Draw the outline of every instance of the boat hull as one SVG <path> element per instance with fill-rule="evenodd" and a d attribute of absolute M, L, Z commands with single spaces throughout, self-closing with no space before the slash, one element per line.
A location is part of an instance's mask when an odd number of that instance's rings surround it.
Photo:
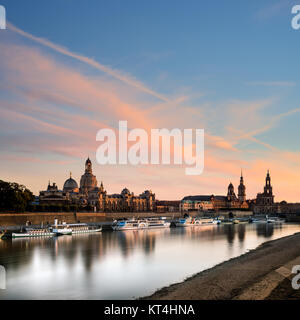
<path fill-rule="evenodd" d="M 139 230 L 156 229 L 161 229 L 168 228 L 170 227 L 170 223 L 165 223 L 164 225 L 148 226 L 147 225 L 143 226 L 132 227 L 130 226 L 118 227 L 120 226 L 114 226 L 111 228 L 115 231 L 119 231 L 134 230 Z"/>
<path fill-rule="evenodd" d="M 25 233 L 12 233 L 11 237 L 14 238 L 21 238 L 36 237 L 34 238 L 39 237 L 53 237 L 55 234 L 52 232 L 48 232 L 50 233 L 39 233 L 35 234 Z"/>
<path fill-rule="evenodd" d="M 196 227 L 211 226 L 215 226 L 220 224 L 218 223 L 201 223 L 197 224 L 187 223 L 181 224 L 183 223 L 175 223 L 176 227 Z"/>
<path fill-rule="evenodd" d="M 97 228 L 99 229 L 82 230 L 72 230 L 72 234 L 79 234 L 92 233 L 101 232 L 102 230 L 102 228 Z"/>

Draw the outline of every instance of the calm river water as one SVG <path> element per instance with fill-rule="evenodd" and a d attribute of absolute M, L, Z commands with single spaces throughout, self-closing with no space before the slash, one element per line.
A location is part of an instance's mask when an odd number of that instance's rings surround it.
<path fill-rule="evenodd" d="M 213 266 L 221 262 L 242 254 L 266 241 L 279 238 L 300 231 L 300 225 L 292 224 L 275 225 L 269 224 L 241 224 L 233 225 L 210 226 L 195 228 L 175 228 L 160 230 L 105 232 L 97 234 L 78 235 L 39 239 L 30 238 L 26 239 L 0 240 L 0 264 L 6 267 L 6 290 L 0 290 L 0 299 L 132 299 L 150 294 L 160 288 L 173 283 L 182 281 L 187 277 Z"/>

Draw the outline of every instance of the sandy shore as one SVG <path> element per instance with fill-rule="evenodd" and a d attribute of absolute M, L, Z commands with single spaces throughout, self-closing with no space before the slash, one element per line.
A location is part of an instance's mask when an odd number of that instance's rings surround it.
<path fill-rule="evenodd" d="M 297 290 L 292 289 L 291 284 L 291 279 L 294 275 L 291 274 L 291 269 L 293 265 L 300 265 L 300 232 L 293 235 L 264 243 L 256 249 L 238 257 L 222 263 L 212 268 L 195 275 L 181 283 L 176 284 L 166 287 L 143 299 L 158 300 L 229 300 L 233 299 L 242 300 L 284 299 L 288 298 L 295 299 L 300 296 Z"/>

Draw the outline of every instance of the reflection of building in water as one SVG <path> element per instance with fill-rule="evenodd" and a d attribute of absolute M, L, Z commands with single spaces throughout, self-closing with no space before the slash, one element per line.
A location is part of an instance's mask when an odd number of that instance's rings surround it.
<path fill-rule="evenodd" d="M 233 243 L 235 236 L 236 231 L 235 229 L 235 225 L 224 225 L 224 229 L 227 237 L 227 240 L 229 244 L 233 244 Z"/>
<path fill-rule="evenodd" d="M 152 253 L 155 248 L 156 237 L 160 235 L 166 231 L 164 230 L 128 230 L 126 231 L 114 232 L 115 238 L 117 236 L 118 242 L 122 249 L 122 254 L 126 257 L 133 253 L 137 249 L 142 248 L 146 254 Z"/>
<path fill-rule="evenodd" d="M 262 236 L 267 238 L 272 236 L 274 232 L 274 225 L 272 224 L 268 224 L 269 223 L 265 224 L 257 224 L 256 227 L 256 231 L 258 236 Z"/>
<path fill-rule="evenodd" d="M 80 180 L 80 188 L 77 183 L 70 174 L 70 178 L 65 181 L 63 188 L 63 190 L 59 190 L 55 183 L 51 187 L 50 182 L 46 191 L 40 191 L 39 202 L 41 204 L 56 205 L 65 205 L 69 204 L 86 206 L 87 205 L 93 206 L 97 211 L 104 212 L 106 211 L 111 212 L 133 212 L 154 211 L 155 207 L 155 195 L 151 190 L 147 190 L 138 196 L 135 195 L 126 188 L 124 188 L 120 194 L 115 194 L 109 195 L 104 188 L 102 181 L 99 188 L 97 185 L 98 183 L 95 175 L 93 175 L 92 168 L 92 161 L 88 158 L 85 164 L 85 171 Z"/>
<path fill-rule="evenodd" d="M 238 188 L 238 198 L 235 193 L 233 183 L 229 184 L 227 191 L 227 196 L 213 195 L 206 195 L 190 196 L 184 197 L 181 201 L 180 207 L 181 211 L 213 211 L 225 209 L 249 209 L 249 203 L 246 199 L 246 189 L 242 173 L 240 179 L 240 184 Z"/>
<path fill-rule="evenodd" d="M 246 225 L 244 224 L 239 224 L 238 227 L 238 238 L 240 242 L 243 242 L 245 238 L 246 230 Z"/>

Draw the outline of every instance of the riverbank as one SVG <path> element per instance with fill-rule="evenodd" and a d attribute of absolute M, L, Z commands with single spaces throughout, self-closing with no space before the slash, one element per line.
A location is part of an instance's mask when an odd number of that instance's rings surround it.
<path fill-rule="evenodd" d="M 152 295 L 142 299 L 157 300 L 254 300 L 277 299 L 297 299 L 300 295 L 298 291 L 291 288 L 291 279 L 294 275 L 291 274 L 292 265 L 300 265 L 300 232 L 293 235 L 264 243 L 257 248 L 243 255 L 222 263 L 212 268 L 199 273 L 187 279 L 183 282 L 166 287 L 159 290 Z"/>
<path fill-rule="evenodd" d="M 60 221 L 65 221 L 68 223 L 75 223 L 79 221 L 85 223 L 97 223 L 113 221 L 114 219 L 123 218 L 141 217 L 158 216 L 165 216 L 171 218 L 176 218 L 180 217 L 181 213 L 179 212 L 168 212 L 164 213 L 148 212 L 122 212 L 104 213 L 75 212 L 59 212 L 55 213 L 43 212 L 38 212 L 34 213 L 30 212 L 24 213 L 0 213 L 0 227 L 4 228 L 14 226 L 20 226 L 25 225 L 28 220 L 32 225 L 36 225 L 52 223 L 56 217 Z"/>

